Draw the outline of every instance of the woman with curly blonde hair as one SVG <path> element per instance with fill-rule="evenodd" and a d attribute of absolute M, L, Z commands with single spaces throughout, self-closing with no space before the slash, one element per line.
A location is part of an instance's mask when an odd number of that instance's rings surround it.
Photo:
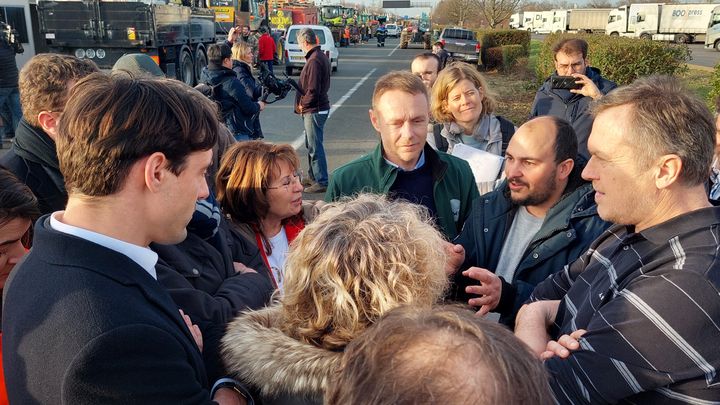
<path fill-rule="evenodd" d="M 227 368 L 245 382 L 259 389 L 263 397 L 263 404 L 320 403 L 329 379 L 337 370 L 345 346 L 389 310 L 406 304 L 429 309 L 442 298 L 446 286 L 444 240 L 441 234 L 434 228 L 424 207 L 401 201 L 389 201 L 383 196 L 366 194 L 326 206 L 314 222 L 306 226 L 293 243 L 286 262 L 287 276 L 284 295 L 276 306 L 242 315 L 231 324 L 222 343 Z"/>
<path fill-rule="evenodd" d="M 461 143 L 485 151 L 502 156 L 516 128 L 513 123 L 495 113 L 497 103 L 484 78 L 474 67 L 466 63 L 456 62 L 449 65 L 441 71 L 432 89 L 431 102 L 431 113 L 436 121 L 444 124 L 440 136 L 434 138 L 437 149 L 450 153 L 456 144 Z"/>

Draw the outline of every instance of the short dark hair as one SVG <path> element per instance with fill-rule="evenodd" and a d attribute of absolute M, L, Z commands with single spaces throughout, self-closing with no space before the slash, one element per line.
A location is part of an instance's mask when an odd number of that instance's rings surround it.
<path fill-rule="evenodd" d="M 578 38 L 566 38 L 560 40 L 553 45 L 552 50 L 554 58 L 556 59 L 556 55 L 561 52 L 570 55 L 580 53 L 582 54 L 583 59 L 587 59 L 588 49 L 588 44 L 585 40 Z"/>
<path fill-rule="evenodd" d="M 39 217 L 41 213 L 38 207 L 38 203 L 37 199 L 27 185 L 22 182 L 11 172 L 5 169 L 0 168 L 0 227 L 13 220 L 19 218 L 33 221 Z"/>
<path fill-rule="evenodd" d="M 439 71 L 441 66 L 441 62 L 439 57 L 435 54 L 431 52 L 426 52 L 418 54 L 413 58 L 413 59 L 411 63 L 415 61 L 416 60 L 424 60 L 431 59 L 436 61 L 437 70 Z"/>
<path fill-rule="evenodd" d="M 223 43 L 218 44 L 213 44 L 209 46 L 207 51 L 208 63 L 213 65 L 218 66 L 222 65 L 223 61 L 228 58 L 231 58 L 232 54 L 231 48 L 227 45 Z"/>
<path fill-rule="evenodd" d="M 498 403 L 521 404 L 549 404 L 553 403 L 546 373 L 540 361 L 534 358 L 530 350 L 508 330 L 501 325 L 475 317 L 471 310 L 455 307 L 438 307 L 431 310 L 404 305 L 388 312 L 376 323 L 346 346 L 340 372 L 331 383 L 325 397 L 327 404 L 382 405 L 396 404 L 401 405 L 436 403 L 443 404 L 493 404 Z"/>
<path fill-rule="evenodd" d="M 444 49 L 444 43 L 440 41 L 436 41 L 433 45 L 439 46 L 442 49 Z"/>
<path fill-rule="evenodd" d="M 559 163 L 568 159 L 572 159 L 575 160 L 578 154 L 578 142 L 575 130 L 569 122 L 561 118 L 554 116 L 547 116 L 554 123 L 556 131 L 555 144 L 555 162 Z"/>
<path fill-rule="evenodd" d="M 302 38 L 306 43 L 313 45 L 318 43 L 317 39 L 317 35 L 315 33 L 313 29 L 309 28 L 302 28 L 297 35 L 298 39 Z"/>
<path fill-rule="evenodd" d="M 704 102 L 685 88 L 676 77 L 655 75 L 638 79 L 630 84 L 616 89 L 591 104 L 591 112 L 594 117 L 611 108 L 623 106 L 631 110 L 625 139 L 635 150 L 639 167 L 649 168 L 658 157 L 668 154 L 674 154 L 680 157 L 683 165 L 678 180 L 688 187 L 702 184 L 707 180 L 713 158 L 716 141 L 715 120 Z"/>
<path fill-rule="evenodd" d="M 143 158 L 157 152 L 163 153 L 168 160 L 169 170 L 175 174 L 181 173 L 190 153 L 212 149 L 218 139 L 218 123 L 215 105 L 198 91 L 174 79 L 132 77 L 125 72 L 115 72 L 110 75 L 95 73 L 78 82 L 72 89 L 58 129 L 57 147 L 60 169 L 64 177 L 68 193 L 99 197 L 113 194 L 120 190 L 133 164 Z"/>

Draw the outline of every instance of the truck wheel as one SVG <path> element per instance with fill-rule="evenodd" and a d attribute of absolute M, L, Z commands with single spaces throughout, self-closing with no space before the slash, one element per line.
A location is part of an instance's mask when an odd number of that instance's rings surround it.
<path fill-rule="evenodd" d="M 679 43 L 683 44 L 690 43 L 691 41 L 688 35 L 684 34 L 678 34 L 676 37 L 676 42 Z"/>
<path fill-rule="evenodd" d="M 203 68 L 207 66 L 207 60 L 204 49 L 199 47 L 196 51 L 195 62 L 195 82 L 199 84 L 200 80 Z"/>
<path fill-rule="evenodd" d="M 619 33 L 617 32 L 613 32 L 609 35 L 613 37 L 618 37 L 619 35 Z"/>
<path fill-rule="evenodd" d="M 715 50 L 720 52 L 720 40 L 717 40 L 714 44 L 714 46 Z"/>
<path fill-rule="evenodd" d="M 293 72 L 293 67 L 289 66 L 286 66 L 285 68 L 285 72 L 287 76 L 291 76 Z"/>
<path fill-rule="evenodd" d="M 191 55 L 187 50 L 183 50 L 179 56 L 178 62 L 176 66 L 177 72 L 177 78 L 181 81 L 190 86 L 194 86 L 194 68 Z"/>
<path fill-rule="evenodd" d="M 647 33 L 644 33 L 640 35 L 640 38 L 646 40 L 651 40 L 652 38 L 652 36 L 651 35 Z"/>

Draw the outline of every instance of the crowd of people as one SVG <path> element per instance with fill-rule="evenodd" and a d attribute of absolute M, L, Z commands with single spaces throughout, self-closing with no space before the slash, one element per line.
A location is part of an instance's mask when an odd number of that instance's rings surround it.
<path fill-rule="evenodd" d="M 375 149 L 329 173 L 323 145 L 324 126 L 329 114 L 330 65 L 312 29 L 300 30 L 297 41 L 307 56 L 293 106 L 305 128 L 309 173 L 305 178 L 297 152 L 289 145 L 264 142 L 258 114 L 265 106 L 252 67 L 259 61 L 272 71 L 272 62 L 258 57 L 248 31 L 233 29 L 227 42 L 210 46 L 201 84 L 195 89 L 164 75 L 147 55 L 125 55 L 110 73 L 101 73 L 92 62 L 65 55 L 38 54 L 22 68 L 18 82 L 22 113 L 10 151 L 0 159 L 0 287 L 2 291 L 2 367 L 7 399 L 14 404 L 182 403 L 203 404 L 472 404 L 719 403 L 720 331 L 720 209 L 713 206 L 718 198 L 720 99 L 715 115 L 673 77 L 651 76 L 618 88 L 589 63 L 587 44 L 581 39 L 564 39 L 553 48 L 556 74 L 575 77 L 577 89 L 554 89 L 550 78 L 538 91 L 528 121 L 519 126 L 504 118 L 483 75 L 467 64 L 448 61 L 441 44 L 412 60 L 407 71 L 392 71 L 376 79 L 368 119 L 379 135 Z M 452 154 L 459 144 L 505 159 L 493 190 L 479 190 L 469 162 Z M 303 193 L 325 193 L 324 201 L 304 201 Z"/>

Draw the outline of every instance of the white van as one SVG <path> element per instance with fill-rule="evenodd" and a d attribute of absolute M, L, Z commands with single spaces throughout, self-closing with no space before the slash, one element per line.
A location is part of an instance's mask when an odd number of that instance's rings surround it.
<path fill-rule="evenodd" d="M 385 25 L 386 31 L 386 35 L 389 37 L 395 37 L 395 38 L 399 37 L 401 33 L 401 29 L 398 25 L 394 24 L 387 24 Z"/>
<path fill-rule="evenodd" d="M 292 25 L 287 29 L 284 41 L 285 57 L 286 62 L 285 67 L 285 71 L 288 76 L 292 74 L 294 68 L 302 69 L 306 62 L 305 56 L 297 41 L 297 35 L 300 30 L 304 28 L 311 28 L 315 33 L 321 46 L 321 50 L 325 52 L 329 59 L 331 64 L 332 72 L 336 72 L 339 65 L 339 52 L 329 28 L 321 25 Z"/>

